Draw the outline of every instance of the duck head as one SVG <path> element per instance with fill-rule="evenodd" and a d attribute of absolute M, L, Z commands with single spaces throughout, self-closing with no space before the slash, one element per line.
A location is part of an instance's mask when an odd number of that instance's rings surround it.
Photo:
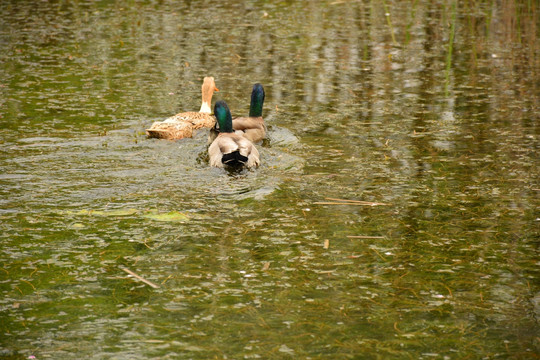
<path fill-rule="evenodd" d="M 214 91 L 219 91 L 219 89 L 217 88 L 213 77 L 205 77 L 203 81 L 202 88 L 202 103 L 201 108 L 199 112 L 211 114 L 211 102 L 213 95 Z"/>
<path fill-rule="evenodd" d="M 265 96 L 264 88 L 259 82 L 253 85 L 251 97 L 250 109 L 249 116 L 252 117 L 261 117 L 262 113 Z"/>
<path fill-rule="evenodd" d="M 233 133 L 232 121 L 232 117 L 228 106 L 225 101 L 219 100 L 221 101 L 217 101 L 214 107 L 214 114 L 216 118 L 219 125 L 219 133 Z"/>

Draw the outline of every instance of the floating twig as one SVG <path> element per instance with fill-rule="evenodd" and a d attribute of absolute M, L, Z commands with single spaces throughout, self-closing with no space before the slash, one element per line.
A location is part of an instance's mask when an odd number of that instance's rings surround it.
<path fill-rule="evenodd" d="M 382 236 L 377 236 L 359 235 L 350 235 L 346 237 L 348 238 L 365 239 L 383 239 L 386 237 Z"/>
<path fill-rule="evenodd" d="M 314 202 L 314 204 L 323 205 L 345 205 L 366 206 L 386 206 L 389 204 L 384 203 L 355 200 L 342 199 L 334 198 L 325 198 L 325 200 L 329 200 L 330 201 L 318 202 Z"/>
<path fill-rule="evenodd" d="M 312 204 L 321 205 L 344 205 L 363 206 L 383 206 L 388 204 L 378 203 L 369 203 L 367 202 L 363 203 L 343 202 L 315 202 Z"/>
<path fill-rule="evenodd" d="M 130 275 L 141 281 L 146 284 L 155 289 L 159 288 L 159 286 L 152 282 L 143 278 L 132 271 L 126 268 L 121 267 L 121 269 Z"/>
<path fill-rule="evenodd" d="M 383 206 L 389 205 L 385 203 L 373 202 L 358 200 L 341 199 L 337 198 L 332 198 L 328 197 L 324 199 L 334 201 L 352 203 L 356 203 L 366 205 L 385 205 Z"/>
<path fill-rule="evenodd" d="M 330 5 L 338 5 L 348 3 L 357 2 L 361 2 L 358 0 L 340 0 L 332 2 L 331 1 Z"/>
<path fill-rule="evenodd" d="M 320 271 L 317 273 L 322 274 L 331 274 L 335 272 L 335 270 L 328 270 L 326 271 Z"/>

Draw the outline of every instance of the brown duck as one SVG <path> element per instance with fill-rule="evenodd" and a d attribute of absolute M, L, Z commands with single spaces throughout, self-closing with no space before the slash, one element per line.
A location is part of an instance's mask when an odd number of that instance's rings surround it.
<path fill-rule="evenodd" d="M 202 104 L 199 112 L 183 112 L 168 118 L 164 121 L 160 122 L 154 122 L 150 128 L 146 130 L 148 137 L 155 138 L 174 140 L 192 136 L 192 131 L 204 127 L 209 128 L 213 127 L 215 123 L 215 119 L 211 114 L 211 102 L 214 91 L 219 91 L 215 84 L 214 77 L 205 77 L 202 86 Z"/>

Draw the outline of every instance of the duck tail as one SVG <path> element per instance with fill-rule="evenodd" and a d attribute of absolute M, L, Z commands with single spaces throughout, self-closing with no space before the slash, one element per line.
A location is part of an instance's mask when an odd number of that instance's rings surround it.
<path fill-rule="evenodd" d="M 239 150 L 236 151 L 230 153 L 224 154 L 223 154 L 222 158 L 222 162 L 224 165 L 233 166 L 233 167 L 238 166 L 243 166 L 247 163 L 248 159 L 249 158 L 240 154 Z"/>

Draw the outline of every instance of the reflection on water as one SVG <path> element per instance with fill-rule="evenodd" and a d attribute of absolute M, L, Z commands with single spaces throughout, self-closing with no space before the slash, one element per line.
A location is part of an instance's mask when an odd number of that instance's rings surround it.
<path fill-rule="evenodd" d="M 5 1 L 0 4 L 0 145 L 0 356 L 8 358 L 201 358 L 369 358 L 528 358 L 538 354 L 539 291 L 538 286 L 538 99 L 538 5 L 533 2 L 480 2 L 455 5 L 441 1 L 337 1 L 299 2 L 176 2 Z M 207 166 L 206 132 L 175 142 L 146 139 L 144 128 L 177 112 L 199 109 L 201 79 L 213 75 L 220 90 L 214 98 L 226 100 L 235 115 L 247 115 L 252 83 L 263 83 L 267 92 L 264 114 L 270 132 L 260 148 L 262 164 L 258 170 L 230 173 Z M 157 290 L 126 276 L 122 266 L 159 285 Z M 379 206 L 339 202 L 330 198 L 385 203 Z M 452 57 L 447 58 L 453 20 L 455 29 Z"/>

